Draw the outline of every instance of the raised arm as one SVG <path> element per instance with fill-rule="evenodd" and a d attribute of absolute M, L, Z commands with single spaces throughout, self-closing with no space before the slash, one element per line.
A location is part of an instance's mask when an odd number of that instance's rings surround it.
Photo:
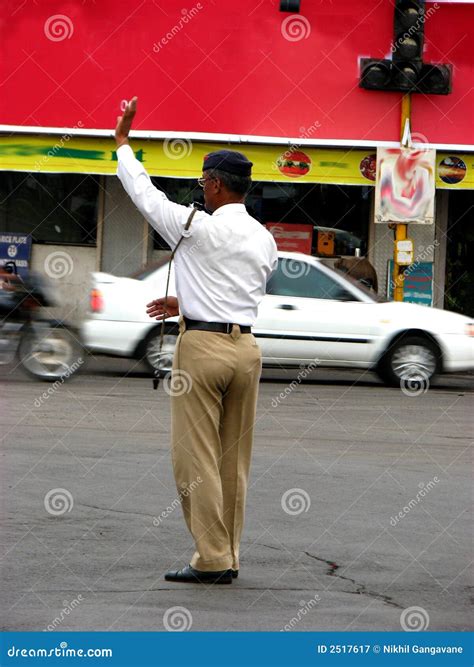
<path fill-rule="evenodd" d="M 118 163 L 117 174 L 125 190 L 144 217 L 151 225 L 168 243 L 171 247 L 175 246 L 181 236 L 190 212 L 189 208 L 169 201 L 164 193 L 153 185 L 149 176 L 142 164 L 136 159 L 129 143 L 129 134 L 137 107 L 137 100 L 135 96 L 127 105 L 122 116 L 118 116 L 115 134 Z M 186 234 L 191 235 L 192 230 Z"/>
<path fill-rule="evenodd" d="M 117 117 L 117 123 L 115 131 L 115 137 L 117 145 L 117 149 L 123 145 L 129 145 L 129 135 L 134 117 L 135 117 L 137 106 L 137 97 L 135 96 L 126 106 L 123 115 Z"/>

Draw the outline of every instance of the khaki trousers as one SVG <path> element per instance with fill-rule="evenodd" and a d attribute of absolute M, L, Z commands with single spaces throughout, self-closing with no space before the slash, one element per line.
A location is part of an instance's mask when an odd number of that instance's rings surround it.
<path fill-rule="evenodd" d="M 243 526 L 259 380 L 261 372 L 261 353 L 252 334 L 242 334 L 235 324 L 231 334 L 224 334 L 196 330 L 186 331 L 182 320 L 173 363 L 173 370 L 169 388 L 172 410 L 172 456 L 175 479 L 182 503 L 185 520 L 195 542 L 196 550 L 191 561 L 192 567 L 204 571 L 216 571 L 239 568 L 239 545 Z"/>

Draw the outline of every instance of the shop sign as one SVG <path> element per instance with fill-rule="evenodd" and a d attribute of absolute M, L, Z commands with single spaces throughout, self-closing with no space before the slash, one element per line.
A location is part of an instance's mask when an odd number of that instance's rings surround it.
<path fill-rule="evenodd" d="M 273 236 L 280 251 L 299 252 L 307 254 L 311 254 L 312 244 L 313 226 L 304 224 L 280 223 L 266 223 L 265 226 Z"/>
<path fill-rule="evenodd" d="M 460 154 L 451 153 L 447 154 L 437 154 L 437 162 L 436 187 L 448 189 L 465 189 L 474 186 L 469 184 L 473 177 L 474 171 L 474 154 Z"/>
<path fill-rule="evenodd" d="M 150 175 L 180 178 L 198 178 L 202 173 L 203 158 L 209 152 L 223 148 L 243 151 L 254 164 L 252 176 L 257 181 L 318 183 L 375 186 L 377 156 L 373 149 L 347 148 L 313 148 L 294 146 L 283 147 L 274 145 L 197 142 L 177 137 L 163 140 L 132 139 L 132 145 L 136 158 L 143 163 Z M 115 175 L 117 167 L 116 143 L 110 138 L 74 136 L 68 135 L 68 141 L 62 141 L 61 137 L 49 135 L 0 136 L 0 171 L 17 171 L 43 173 L 82 173 Z M 474 153 L 443 152 L 436 153 L 436 189 L 474 189 Z"/>
<path fill-rule="evenodd" d="M 404 278 L 403 285 L 403 301 L 421 305 L 432 306 L 433 300 L 433 262 L 417 262 L 405 268 L 402 272 Z M 389 260 L 388 264 L 387 281 L 387 297 L 393 300 L 393 282 L 392 278 L 393 272 L 393 260 Z"/>
<path fill-rule="evenodd" d="M 297 145 L 285 147 L 272 145 L 196 142 L 178 137 L 162 140 L 132 139 L 131 144 L 136 156 L 144 165 L 150 175 L 180 178 L 197 178 L 202 175 L 203 159 L 209 152 L 225 148 L 244 152 L 253 163 L 252 178 L 257 181 L 324 183 L 371 186 L 375 184 L 376 156 L 372 149 L 306 148 L 302 151 Z M 21 135 L 21 136 L 0 136 L 0 170 L 58 173 L 116 174 L 117 158 L 115 142 L 110 138 L 70 136 L 66 143 L 54 136 Z"/>

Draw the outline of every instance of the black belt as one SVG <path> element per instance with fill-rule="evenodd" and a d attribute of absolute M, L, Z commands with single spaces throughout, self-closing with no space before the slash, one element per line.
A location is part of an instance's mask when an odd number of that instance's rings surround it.
<path fill-rule="evenodd" d="M 208 322 L 192 320 L 184 316 L 184 320 L 187 330 L 199 330 L 230 334 L 232 331 L 234 324 L 232 323 Z M 241 334 L 251 334 L 251 326 L 237 325 L 240 329 Z"/>

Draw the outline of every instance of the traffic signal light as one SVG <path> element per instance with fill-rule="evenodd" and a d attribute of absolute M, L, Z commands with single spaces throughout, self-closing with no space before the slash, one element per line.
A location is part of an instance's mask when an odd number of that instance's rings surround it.
<path fill-rule="evenodd" d="M 398 90 L 414 91 L 420 76 L 422 65 L 425 14 L 424 9 L 424 0 L 399 0 L 395 2 L 394 15 L 394 41 L 392 47 L 392 76 L 393 82 Z"/>
<path fill-rule="evenodd" d="M 422 60 L 424 33 L 425 14 L 424 9 L 424 0 L 396 0 L 394 11 L 394 42 L 392 48 L 394 61 L 404 62 L 414 62 Z"/>
<path fill-rule="evenodd" d="M 426 18 L 424 0 L 395 0 L 394 17 L 394 34 L 392 48 L 392 59 L 379 60 L 368 58 L 361 59 L 360 86 L 365 89 L 407 92 L 419 92 L 427 94 L 447 94 L 451 92 L 452 69 L 450 65 L 440 64 L 423 64 L 424 27 Z"/>
<path fill-rule="evenodd" d="M 418 91 L 427 94 L 449 94 L 452 89 L 452 66 L 448 64 L 437 65 L 423 64 L 417 86 Z"/>

